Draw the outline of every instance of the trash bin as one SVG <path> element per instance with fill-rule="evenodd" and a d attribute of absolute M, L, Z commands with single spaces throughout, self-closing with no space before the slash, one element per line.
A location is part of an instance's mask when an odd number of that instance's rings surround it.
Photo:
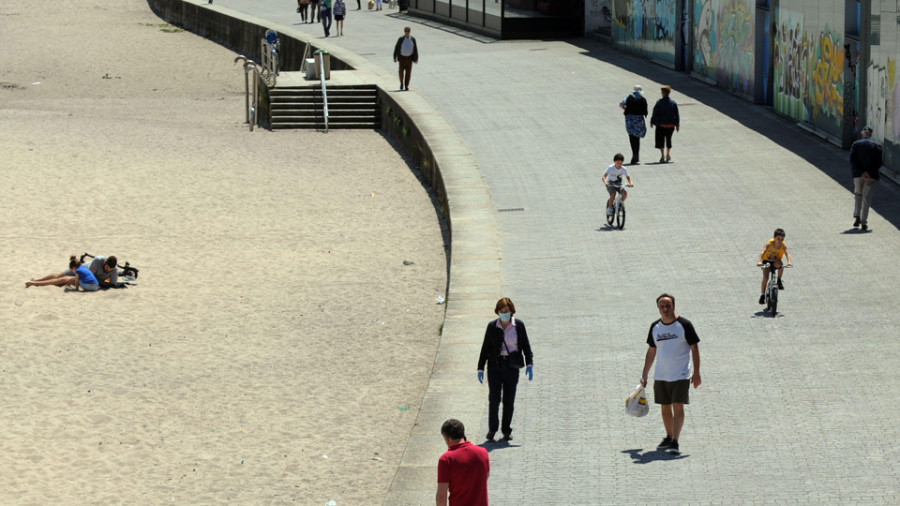
<path fill-rule="evenodd" d="M 324 70 L 325 76 L 323 77 L 327 80 L 330 79 L 330 56 L 329 52 L 325 50 L 319 49 L 314 52 L 315 68 L 315 79 L 321 79 L 320 61 L 324 61 Z"/>
<path fill-rule="evenodd" d="M 314 80 L 316 75 L 316 63 L 315 59 L 311 58 L 306 59 L 305 67 L 306 73 L 305 78 L 308 80 Z"/>

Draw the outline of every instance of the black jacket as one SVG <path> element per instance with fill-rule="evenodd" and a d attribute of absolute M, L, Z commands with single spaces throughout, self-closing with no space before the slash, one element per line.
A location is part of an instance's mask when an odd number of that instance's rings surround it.
<path fill-rule="evenodd" d="M 499 358 L 503 349 L 504 335 L 504 330 L 497 327 L 497 318 L 488 323 L 478 363 L 478 370 L 484 370 L 487 362 L 493 367 L 499 367 Z M 533 364 L 533 356 L 524 322 L 516 318 L 515 325 L 518 341 L 518 352 L 513 353 L 524 353 L 525 362 L 527 366 Z"/>
<path fill-rule="evenodd" d="M 405 35 L 400 37 L 395 45 L 393 57 L 396 61 L 401 55 L 401 47 L 405 37 Z M 413 54 L 410 56 L 413 62 L 418 62 L 418 52 L 417 43 L 415 37 L 410 36 L 411 41 L 413 45 Z"/>
<path fill-rule="evenodd" d="M 878 143 L 869 137 L 863 137 L 853 143 L 850 149 L 850 162 L 853 178 L 861 177 L 863 172 L 867 172 L 872 179 L 878 180 L 880 175 L 880 168 L 882 165 L 882 148 Z"/>

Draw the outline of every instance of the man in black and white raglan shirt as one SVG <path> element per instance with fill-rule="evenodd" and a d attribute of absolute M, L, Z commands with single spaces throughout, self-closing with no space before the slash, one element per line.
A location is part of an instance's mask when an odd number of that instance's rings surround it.
<path fill-rule="evenodd" d="M 657 448 L 676 455 L 680 453 L 678 440 L 684 421 L 684 405 L 689 403 L 689 388 L 692 383 L 695 389 L 701 385 L 700 366 L 699 339 L 691 322 L 675 313 L 674 297 L 664 293 L 657 298 L 657 306 L 661 317 L 651 325 L 647 340 L 648 347 L 640 383 L 646 387 L 649 370 L 655 358 L 657 363 L 654 375 L 654 403 L 660 405 L 666 436 Z M 693 372 L 691 372 L 691 362 L 693 362 Z"/>

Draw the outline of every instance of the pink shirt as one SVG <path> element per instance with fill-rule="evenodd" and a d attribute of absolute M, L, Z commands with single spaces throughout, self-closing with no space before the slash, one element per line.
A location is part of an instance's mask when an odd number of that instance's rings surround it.
<path fill-rule="evenodd" d="M 500 320 L 498 318 L 496 325 L 504 331 L 504 336 L 505 346 L 501 346 L 501 356 L 508 356 L 508 354 L 518 350 L 518 338 L 516 328 L 516 321 L 514 317 L 510 317 L 510 324 L 504 328 Z"/>

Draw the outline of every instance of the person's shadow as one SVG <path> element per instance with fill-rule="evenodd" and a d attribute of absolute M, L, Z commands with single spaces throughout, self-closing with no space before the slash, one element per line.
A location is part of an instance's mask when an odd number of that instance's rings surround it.
<path fill-rule="evenodd" d="M 511 448 L 517 448 L 523 446 L 520 444 L 512 444 L 508 441 L 502 440 L 497 441 L 493 441 L 487 440 L 477 446 L 479 446 L 486 449 L 490 454 L 491 451 L 504 449 Z"/>
<path fill-rule="evenodd" d="M 628 450 L 623 450 L 621 453 L 629 454 L 632 459 L 632 464 L 645 464 L 657 461 L 672 461 L 686 458 L 690 455 L 681 454 L 677 455 L 670 454 L 661 449 L 657 449 L 646 451 L 642 449 L 632 449 Z"/>

